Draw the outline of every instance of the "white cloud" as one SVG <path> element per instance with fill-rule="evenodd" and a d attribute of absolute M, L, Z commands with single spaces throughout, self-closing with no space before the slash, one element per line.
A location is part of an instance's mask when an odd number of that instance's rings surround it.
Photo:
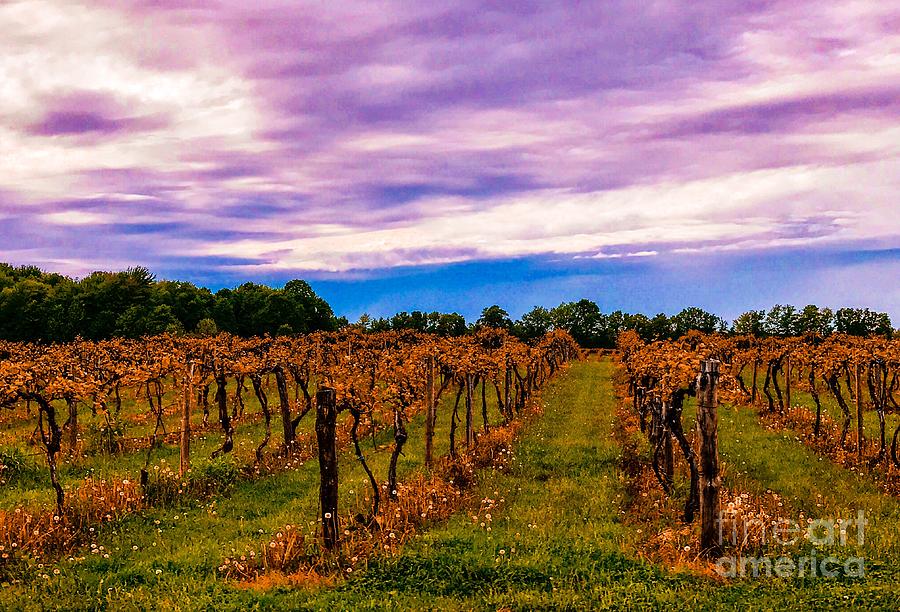
<path fill-rule="evenodd" d="M 449 216 L 442 213 L 383 228 L 363 230 L 346 226 L 341 234 L 332 227 L 328 235 L 279 241 L 247 240 L 201 248 L 203 254 L 275 259 L 263 268 L 279 269 L 340 270 L 421 263 L 443 263 L 476 257 L 497 258 L 542 254 L 583 254 L 615 247 L 637 255 L 659 250 L 638 247 L 659 243 L 680 250 L 696 243 L 722 249 L 722 243 L 748 248 L 788 246 L 900 235 L 900 219 L 893 214 L 893 180 L 879 163 L 835 168 L 789 168 L 738 174 L 682 184 L 660 184 L 581 194 L 559 190 L 536 192 L 495 201 Z M 854 187 L 870 193 L 876 181 L 884 183 L 883 198 L 859 205 Z M 434 209 L 441 212 L 454 203 L 454 198 L 433 199 Z M 832 192 L 834 201 L 820 202 L 819 191 Z M 815 224 L 824 225 L 819 233 L 804 235 Z M 795 226 L 799 235 L 784 231 Z"/>

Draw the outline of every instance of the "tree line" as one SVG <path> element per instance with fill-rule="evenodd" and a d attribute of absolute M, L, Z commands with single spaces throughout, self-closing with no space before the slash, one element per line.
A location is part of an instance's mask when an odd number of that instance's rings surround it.
<path fill-rule="evenodd" d="M 716 333 L 765 337 L 784 337 L 801 336 L 811 333 L 827 336 L 833 333 L 843 333 L 856 336 L 880 336 L 892 338 L 894 331 L 888 314 L 860 308 L 843 308 L 836 311 L 811 305 L 801 309 L 787 305 L 777 305 L 769 310 L 750 311 L 741 315 L 731 324 L 721 317 L 696 307 L 689 307 L 672 316 L 661 313 L 652 317 L 618 310 L 605 315 L 592 300 L 584 299 L 576 302 L 563 303 L 553 309 L 537 306 L 517 320 L 511 319 L 508 313 L 498 305 L 488 306 L 474 323 L 467 325 L 464 318 L 457 314 L 402 312 L 389 318 L 372 319 L 364 315 L 357 324 L 371 331 L 410 329 L 447 335 L 459 335 L 484 327 L 502 328 L 525 341 L 532 341 L 555 329 L 564 329 L 584 348 L 614 348 L 620 333 L 634 330 L 645 341 L 678 339 L 693 330 L 709 334 Z"/>
<path fill-rule="evenodd" d="M 188 282 L 157 280 L 147 268 L 137 267 L 117 272 L 95 272 L 79 280 L 31 266 L 15 266 L 0 263 L 0 339 L 36 342 L 67 342 L 79 337 L 90 341 L 116 337 L 134 338 L 167 332 L 212 335 L 222 330 L 242 337 L 334 331 L 348 324 L 347 318 L 335 316 L 332 307 L 304 281 L 295 278 L 279 289 L 251 282 L 213 292 Z M 524 341 L 533 341 L 556 329 L 566 330 L 585 348 L 614 348 L 619 334 L 630 329 L 647 341 L 679 338 L 689 331 L 784 337 L 815 333 L 825 336 L 835 332 L 861 336 L 878 335 L 889 337 L 894 333 L 889 315 L 867 309 L 843 308 L 834 311 L 812 305 L 800 309 L 789 305 L 777 305 L 768 310 L 751 310 L 739 316 L 733 323 L 695 306 L 671 316 L 662 313 L 652 316 L 618 310 L 604 314 L 595 302 L 585 299 L 548 308 L 537 306 L 516 321 L 499 305 L 488 306 L 472 324 L 458 313 L 424 312 L 400 312 L 388 318 L 363 315 L 354 326 L 373 332 L 408 330 L 458 337 L 484 327 L 503 328 Z"/>
<path fill-rule="evenodd" d="M 0 339 L 15 341 L 68 342 L 78 337 L 88 340 L 99 340 L 114 337 L 134 338 L 168 332 L 174 333 L 195 332 L 208 336 L 222 330 L 241 336 L 277 335 L 337 330 L 343 322 L 335 317 L 329 304 L 315 293 L 306 281 L 292 280 L 279 289 L 249 282 L 232 289 L 222 289 L 214 293 L 189 282 L 157 280 L 147 268 L 137 267 L 117 272 L 95 272 L 79 280 L 41 270 L 33 266 L 16 267 L 0 263 Z"/>

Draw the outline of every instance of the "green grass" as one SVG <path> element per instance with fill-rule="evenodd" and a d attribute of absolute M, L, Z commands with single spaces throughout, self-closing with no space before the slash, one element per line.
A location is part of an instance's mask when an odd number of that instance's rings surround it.
<path fill-rule="evenodd" d="M 516 460 L 508 473 L 484 472 L 473 495 L 504 500 L 490 518 L 463 510 L 446 523 L 434 526 L 407 544 L 397 557 L 373 559 L 367 568 L 334 587 L 249 590 L 221 580 L 215 570 L 225 556 L 259 544 L 263 537 L 287 523 L 308 525 L 316 514 L 317 468 L 314 462 L 260 481 L 239 483 L 232 492 L 208 503 L 146 512 L 105 529 L 95 541 L 111 556 L 85 554 L 82 562 L 30 563 L 24 582 L 0 588 L 0 607 L 7 609 L 320 609 L 325 610 L 408 609 L 488 610 L 511 609 L 839 609 L 844 608 L 895 609 L 900 590 L 895 568 L 899 559 L 898 501 L 880 494 L 874 483 L 819 458 L 789 434 L 765 430 L 751 409 L 720 408 L 720 441 L 727 486 L 763 493 L 768 490 L 783 494 L 790 516 L 837 516 L 863 507 L 872 519 L 864 552 L 870 570 L 865 580 L 761 579 L 724 583 L 662 567 L 637 557 L 642 535 L 623 519 L 625 478 L 620 469 L 620 450 L 613 438 L 615 401 L 610 382 L 610 362 L 583 362 L 575 364 L 544 391 L 545 415 L 530 424 L 515 447 Z M 363 491 L 362 471 L 347 454 L 341 456 L 342 507 L 351 503 L 350 490 Z M 414 419 L 402 473 L 421 468 L 421 423 Z M 380 478 L 385 476 L 387 452 L 372 453 L 372 464 Z M 438 439 L 445 441 L 448 409 L 444 404 Z"/>
<path fill-rule="evenodd" d="M 42 445 L 29 446 L 27 442 L 35 426 L 36 416 L 28 416 L 22 403 L 11 413 L 4 413 L 4 421 L 0 428 L 0 452 L 10 452 L 17 449 L 29 458 L 29 478 L 18 479 L 0 487 L 0 509 L 9 510 L 18 507 L 51 506 L 54 498 Z M 99 478 L 136 479 L 146 460 L 147 450 L 114 455 L 99 453 L 86 453 L 72 457 L 68 453 L 68 434 L 63 433 L 63 450 L 59 456 L 59 478 L 65 489 L 77 487 L 86 476 L 94 476 Z M 235 428 L 235 449 L 233 453 L 236 462 L 243 465 L 252 464 L 256 445 L 263 439 L 265 430 L 258 401 L 251 390 L 244 391 L 245 418 L 233 421 Z M 150 413 L 145 399 L 134 399 L 132 390 L 122 392 L 122 408 L 119 419 L 125 425 L 125 437 L 149 436 L 153 432 L 155 419 L 137 423 L 135 420 Z M 210 394 L 210 416 L 211 430 L 194 434 L 192 441 L 192 460 L 202 464 L 222 442 L 213 390 Z M 151 454 L 151 465 L 159 466 L 164 462 L 177 466 L 180 451 L 178 445 L 161 443 Z M 268 390 L 272 420 L 272 440 L 268 446 L 271 451 L 279 444 L 281 426 L 274 386 Z M 101 424 L 102 417 L 92 415 L 87 407 L 79 406 L 80 439 L 84 442 L 92 424 Z M 164 421 L 167 432 L 180 431 L 180 414 L 169 414 Z M 298 433 L 312 431 L 314 414 L 308 414 L 298 427 Z M 202 410 L 197 407 L 192 414 L 192 426 L 195 430 L 202 425 Z M 177 395 L 169 390 L 164 398 L 164 406 L 169 407 L 178 400 Z M 64 403 L 57 406 L 60 425 L 65 420 L 66 410 Z M 232 380 L 228 389 L 230 412 L 234 385 Z"/>
<path fill-rule="evenodd" d="M 863 417 L 864 435 L 867 442 L 866 449 L 866 457 L 877 455 L 880 435 L 880 427 L 877 413 L 869 403 L 868 387 L 863 377 L 861 389 L 864 403 Z M 840 430 L 843 424 L 844 418 L 836 398 L 818 376 L 816 383 L 821 405 L 821 414 L 831 419 Z M 851 421 L 847 441 L 848 445 L 854 448 L 857 423 L 856 404 L 847 387 L 846 378 L 842 375 L 839 379 L 842 395 L 850 411 Z M 791 402 L 794 407 L 803 406 L 815 414 L 815 404 L 812 395 L 798 387 L 798 382 L 793 380 Z M 900 423 L 900 412 L 886 412 L 885 417 L 886 443 L 889 451 L 892 434 Z M 758 377 L 758 404 L 764 411 L 767 407 L 767 400 L 763 392 L 764 371 Z M 749 390 L 752 380 L 752 374 L 745 372 L 742 377 Z M 785 390 L 784 374 L 780 373 L 779 381 L 784 395 Z M 770 391 L 777 407 L 777 398 L 773 387 Z M 804 375 L 803 385 L 808 385 Z M 787 402 L 786 394 L 783 401 Z"/>

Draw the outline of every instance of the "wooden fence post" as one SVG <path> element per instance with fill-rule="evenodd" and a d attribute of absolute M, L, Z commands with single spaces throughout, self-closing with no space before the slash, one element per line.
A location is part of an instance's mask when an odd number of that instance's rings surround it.
<path fill-rule="evenodd" d="M 338 524 L 338 468 L 335 437 L 337 414 L 334 390 L 323 386 L 316 392 L 316 419 L 315 428 L 318 446 L 318 455 L 320 471 L 320 503 L 323 528 L 323 545 L 325 549 L 332 550 L 339 546 Z"/>
<path fill-rule="evenodd" d="M 429 355 L 426 361 L 425 401 L 426 407 L 425 415 L 426 419 L 425 428 L 425 465 L 427 469 L 431 469 L 433 462 L 433 444 L 435 413 L 436 409 L 435 402 L 434 375 L 434 357 Z"/>
<path fill-rule="evenodd" d="M 192 403 L 194 399 L 193 382 L 194 364 L 190 363 L 185 377 L 183 381 L 183 401 L 181 421 L 180 460 L 180 467 L 179 474 L 182 479 L 190 468 L 190 455 L 191 421 Z"/>
<path fill-rule="evenodd" d="M 863 408 L 863 404 L 861 386 L 861 365 L 857 363 L 855 371 L 855 394 L 857 417 L 857 452 L 859 457 L 862 457 L 864 448 Z"/>
<path fill-rule="evenodd" d="M 698 408 L 698 424 L 700 443 L 700 463 L 701 539 L 700 552 L 709 557 L 717 556 L 720 549 L 718 540 L 719 534 L 717 522 L 720 518 L 719 497 L 720 482 L 717 431 L 717 408 L 718 404 L 717 389 L 720 362 L 716 360 L 703 360 L 697 386 Z"/>

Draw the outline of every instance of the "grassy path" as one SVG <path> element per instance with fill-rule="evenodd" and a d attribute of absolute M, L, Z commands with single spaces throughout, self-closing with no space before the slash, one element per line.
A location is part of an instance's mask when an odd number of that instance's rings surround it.
<path fill-rule="evenodd" d="M 720 446 L 727 465 L 726 486 L 756 492 L 775 491 L 783 495 L 792 519 L 799 510 L 810 516 L 839 516 L 863 507 L 873 522 L 865 548 L 868 576 L 864 581 L 812 579 L 762 579 L 725 583 L 665 569 L 636 557 L 642 536 L 636 527 L 623 522 L 625 483 L 620 468 L 620 449 L 613 438 L 615 399 L 610 381 L 613 365 L 607 362 L 576 363 L 544 391 L 545 415 L 529 425 L 516 445 L 513 470 L 483 474 L 475 495 L 503 501 L 492 516 L 463 512 L 417 537 L 397 557 L 374 560 L 368 568 L 335 587 L 248 589 L 218 579 L 215 568 L 232 548 L 238 551 L 285 524 L 314 517 L 317 470 L 311 462 L 297 470 L 254 483 L 245 483 L 211 506 L 148 512 L 97 538 L 104 551 L 75 564 L 60 563 L 61 573 L 0 589 L 0 609 L 154 609 L 189 610 L 316 609 L 327 610 L 668 609 L 895 609 L 900 591 L 895 566 L 900 557 L 896 532 L 900 511 L 897 500 L 881 495 L 871 482 L 819 458 L 787 434 L 765 430 L 752 410 L 723 407 L 720 412 Z M 362 486 L 361 469 L 342 457 L 343 491 Z M 401 465 L 404 472 L 417 468 L 421 460 L 421 441 L 414 435 Z M 386 452 L 372 456 L 373 466 L 383 478 Z M 40 574 L 53 569 L 32 567 L 28 570 Z"/>
<path fill-rule="evenodd" d="M 396 609 L 582 609 L 623 606 L 641 608 L 676 605 L 693 580 L 686 576 L 665 576 L 658 568 L 625 554 L 636 535 L 619 521 L 624 488 L 619 469 L 620 451 L 612 436 L 615 399 L 610 385 L 611 363 L 575 363 L 564 377 L 553 382 L 544 393 L 545 414 L 516 445 L 517 466 L 510 474 L 492 473 L 479 484 L 482 495 L 506 500 L 487 528 L 486 517 L 457 516 L 446 525 L 425 534 L 399 557 L 373 564 L 366 573 L 335 591 L 324 591 L 310 604 L 333 609 L 391 608 Z"/>

